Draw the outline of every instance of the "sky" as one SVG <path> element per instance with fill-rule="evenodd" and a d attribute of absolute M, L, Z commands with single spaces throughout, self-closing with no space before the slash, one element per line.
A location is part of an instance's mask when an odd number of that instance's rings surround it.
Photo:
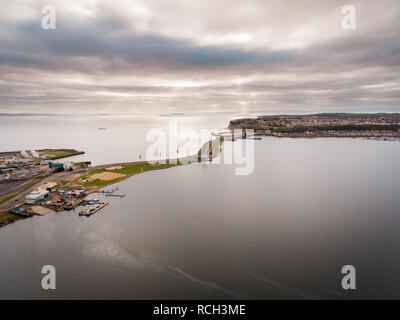
<path fill-rule="evenodd" d="M 105 114 L 217 114 L 230 113 L 243 115 L 323 112 L 400 112 L 400 0 L 325 0 L 206 0 L 198 1 L 176 0 L 115 0 L 111 1 L 91 0 L 70 1 L 60 0 L 1 0 L 0 5 L 0 113 Z M 56 29 L 42 29 L 42 19 L 47 15 L 41 11 L 46 4 L 55 8 Z M 342 7 L 349 4 L 355 8 L 355 29 L 344 28 Z"/>

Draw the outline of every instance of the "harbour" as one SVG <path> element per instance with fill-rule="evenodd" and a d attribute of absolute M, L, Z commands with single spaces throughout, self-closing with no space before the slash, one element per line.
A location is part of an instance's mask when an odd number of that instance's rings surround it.
<path fill-rule="evenodd" d="M 400 300 L 400 36 L 400 1 L 283 0 L 279 1 L 145 1 L 141 0 L 27 1 L 1 1 L 0 68 L 0 300 L 112 300 L 137 301 L 130 311 L 138 318 L 252 318 L 271 313 L 264 300 Z"/>
<path fill-rule="evenodd" d="M 391 177 L 399 175 L 400 150 L 396 143 L 357 139 L 279 139 L 267 137 L 255 142 L 255 173 L 234 184 L 237 179 L 233 165 L 214 165 L 210 162 L 194 165 L 178 166 L 165 170 L 151 171 L 100 189 L 106 191 L 119 188 L 114 194 L 128 194 L 123 200 L 100 193 L 91 193 L 82 200 L 89 205 L 76 207 L 74 211 L 61 211 L 19 220 L 0 229 L 0 249 L 3 259 L 13 265 L 24 265 L 23 269 L 8 268 L 8 264 L 0 264 L 1 297 L 28 298 L 44 298 L 46 293 L 36 286 L 38 279 L 36 270 L 49 261 L 59 267 L 58 282 L 60 286 L 54 293 L 54 297 L 62 299 L 75 298 L 111 298 L 154 299 L 166 297 L 177 299 L 197 298 L 220 299 L 261 298 L 351 298 L 348 294 L 338 289 L 338 278 L 342 265 L 350 262 L 364 267 L 358 270 L 357 276 L 363 279 L 363 289 L 353 294 L 359 298 L 398 297 L 397 273 L 391 271 L 400 267 L 397 257 L 400 247 L 397 240 L 400 223 L 397 192 L 400 188 L 399 180 Z M 89 218 L 79 217 L 78 213 L 97 201 L 110 203 Z M 384 166 L 379 166 L 380 160 L 372 155 L 379 153 L 386 159 L 393 159 Z M 388 252 L 389 248 L 392 253 L 392 264 L 376 264 L 387 257 Z M 359 165 L 354 171 L 354 161 Z M 293 168 L 294 156 L 297 164 Z M 367 243 L 368 254 L 364 249 Z M 4 249 L 12 246 L 14 250 Z"/>
<path fill-rule="evenodd" d="M 108 202 L 97 202 L 93 204 L 91 204 L 90 203 L 89 208 L 86 209 L 79 212 L 79 216 L 84 216 L 89 217 L 97 212 L 109 204 Z"/>

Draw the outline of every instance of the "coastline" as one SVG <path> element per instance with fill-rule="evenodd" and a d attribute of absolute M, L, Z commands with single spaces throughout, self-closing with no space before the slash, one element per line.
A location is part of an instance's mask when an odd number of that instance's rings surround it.
<path fill-rule="evenodd" d="M 304 126 L 303 124 L 288 128 L 280 126 L 274 133 L 265 121 L 274 121 L 274 126 L 278 122 L 288 126 L 289 121 L 306 121 L 310 117 L 332 117 L 332 115 L 310 115 L 306 116 L 292 116 L 262 117 L 254 119 L 244 119 L 232 121 L 228 128 L 231 132 L 226 136 L 217 134 L 215 139 L 206 141 L 201 147 L 197 154 L 181 158 L 165 159 L 157 161 L 142 161 L 104 164 L 92 167 L 84 170 L 66 171 L 58 173 L 53 172 L 50 176 L 35 180 L 31 183 L 21 186 L 21 188 L 12 190 L 9 195 L 5 194 L 0 205 L 0 228 L 11 223 L 25 218 L 7 212 L 24 203 L 24 197 L 36 188 L 47 182 L 57 182 L 57 188 L 84 190 L 85 197 L 102 189 L 128 179 L 137 174 L 149 171 L 165 169 L 182 165 L 211 160 L 219 155 L 223 142 L 230 139 L 230 134 L 234 134 L 236 129 L 242 131 L 242 138 L 247 138 L 244 130 L 253 128 L 255 136 L 262 136 L 280 138 L 314 139 L 319 138 L 361 138 L 370 140 L 389 141 L 400 141 L 400 131 L 393 134 L 387 131 L 361 131 L 355 130 L 351 131 L 327 130 L 325 126 L 314 126 L 320 130 L 312 130 L 313 126 Z M 54 155 L 53 160 L 82 154 L 86 152 L 70 149 L 59 149 L 69 154 Z M 338 129 L 344 125 L 335 125 Z M 61 207 L 58 211 L 65 210 Z M 258 121 L 264 121 L 260 125 Z M 42 149 L 41 152 L 49 149 Z M 335 128 L 330 125 L 330 129 Z"/>
<path fill-rule="evenodd" d="M 0 214 L 0 219 L 1 219 L 3 215 L 7 216 L 4 220 L 0 222 L 0 228 L 17 221 L 25 218 L 21 217 L 20 217 L 16 215 L 11 214 L 7 211 L 1 211 Z"/>
<path fill-rule="evenodd" d="M 362 139 L 382 141 L 400 141 L 400 136 L 382 135 L 383 136 L 371 135 L 361 135 L 363 134 L 357 135 L 325 135 L 321 134 L 315 135 L 297 135 L 283 134 L 277 135 L 279 134 L 261 133 L 256 133 L 255 136 L 259 136 L 279 138 L 302 139 L 307 139 L 330 138 L 343 138 Z"/>
<path fill-rule="evenodd" d="M 132 165 L 142 166 L 140 171 L 134 172 L 125 176 L 105 183 L 98 187 L 94 187 L 87 190 L 87 194 L 90 194 L 99 190 L 106 187 L 125 180 L 135 175 L 146 172 L 166 169 L 183 165 L 187 165 L 195 163 L 199 163 L 199 156 L 202 157 L 207 154 L 208 156 L 207 162 L 218 156 L 220 152 L 220 148 L 225 140 L 221 137 L 218 139 L 212 140 L 205 142 L 196 155 L 189 156 L 182 158 L 166 159 L 159 161 L 161 162 L 155 161 L 149 162 L 147 161 L 116 163 L 101 165 L 93 167 L 89 170 L 89 173 L 101 169 L 105 169 L 110 167 L 125 166 L 134 166 Z M 75 182 L 85 176 L 85 174 L 74 180 L 71 182 Z M 213 143 L 217 141 L 219 143 Z M 207 151 L 210 150 L 211 152 Z"/>
<path fill-rule="evenodd" d="M 201 158 L 206 155 L 209 161 L 218 156 L 220 152 L 220 149 L 224 141 L 224 137 L 219 137 L 219 138 L 205 142 L 198 152 L 197 154 L 183 158 L 167 159 L 162 160 L 153 163 L 145 161 L 122 163 L 114 163 L 101 165 L 93 167 L 83 174 L 65 184 L 64 187 L 74 186 L 75 187 L 85 187 L 85 197 L 101 189 L 130 178 L 138 174 L 150 171 L 160 170 L 199 162 L 199 157 Z M 92 174 L 95 170 L 104 170 L 109 167 L 115 167 L 117 166 L 139 166 L 140 170 L 132 173 L 120 178 L 108 181 L 104 181 L 101 186 L 96 186 L 88 188 L 80 184 L 75 183 L 84 176 Z M 10 210 L 16 206 L 9 206 L 0 210 L 0 214 L 10 216 L 0 223 L 0 228 L 17 221 L 26 218 L 9 213 Z M 46 181 L 54 180 L 56 173 L 39 181 L 38 181 L 22 192 L 7 200 L 6 203 L 12 201 L 17 197 L 21 197 L 28 193 L 36 187 L 42 184 Z M 77 173 L 72 171 L 67 173 L 72 177 Z"/>
<path fill-rule="evenodd" d="M 249 129 L 254 130 L 256 135 L 261 135 L 278 137 L 299 138 L 322 138 L 327 137 L 350 138 L 354 138 L 358 137 L 363 138 L 388 139 L 396 139 L 400 138 L 400 114 L 396 113 L 382 113 L 370 114 L 362 113 L 358 114 L 346 113 L 321 113 L 317 114 L 295 115 L 277 115 L 259 116 L 255 118 L 246 118 L 231 120 L 228 127 L 231 130 L 243 131 Z"/>

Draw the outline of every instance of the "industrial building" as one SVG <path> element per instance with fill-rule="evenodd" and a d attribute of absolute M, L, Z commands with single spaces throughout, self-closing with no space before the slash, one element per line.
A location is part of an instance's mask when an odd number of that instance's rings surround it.
<path fill-rule="evenodd" d="M 49 160 L 42 160 L 40 164 L 42 170 L 43 169 L 48 169 L 50 166 L 51 161 Z"/>
<path fill-rule="evenodd" d="M 58 184 L 55 182 L 48 181 L 50 182 L 46 182 L 41 185 L 35 189 L 35 191 L 46 190 L 50 190 L 57 186 Z"/>
<path fill-rule="evenodd" d="M 36 191 L 32 191 L 30 194 L 25 197 L 26 201 L 26 203 L 30 204 L 34 204 L 40 201 L 42 201 L 46 199 L 49 195 L 49 191 L 47 190 L 40 190 Z"/>

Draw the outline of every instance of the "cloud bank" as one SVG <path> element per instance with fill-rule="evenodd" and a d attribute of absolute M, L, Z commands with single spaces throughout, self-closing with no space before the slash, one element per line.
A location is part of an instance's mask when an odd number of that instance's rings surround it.
<path fill-rule="evenodd" d="M 180 112 L 185 113 L 209 113 L 222 112 L 243 114 L 330 111 L 400 111 L 400 40 L 398 34 L 400 27 L 400 3 L 395 0 L 374 1 L 370 0 L 346 1 L 289 0 L 189 1 L 179 0 L 157 1 L 153 0 L 139 1 L 118 0 L 110 1 L 91 0 L 75 1 L 30 1 L 2 0 L 0 6 L 0 113 L 90 113 L 131 114 Z M 55 30 L 43 30 L 41 26 L 42 7 L 48 4 L 55 6 L 57 26 Z M 356 8 L 357 26 L 355 30 L 342 29 L 342 7 L 349 4 Z"/>

